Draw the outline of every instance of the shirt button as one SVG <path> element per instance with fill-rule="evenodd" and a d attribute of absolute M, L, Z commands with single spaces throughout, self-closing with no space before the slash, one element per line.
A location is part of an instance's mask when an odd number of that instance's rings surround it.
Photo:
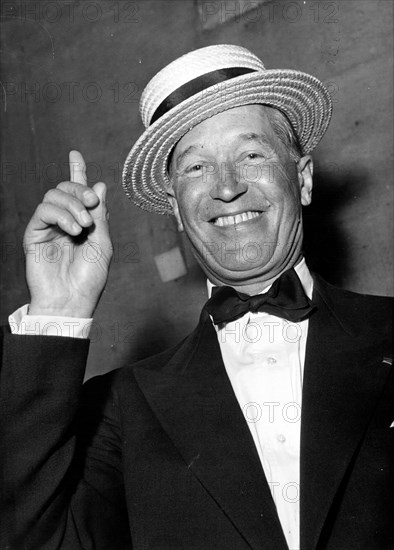
<path fill-rule="evenodd" d="M 278 361 L 273 357 L 272 356 L 267 358 L 267 363 L 270 364 L 274 364 Z"/>
<path fill-rule="evenodd" d="M 286 441 L 286 437 L 282 434 L 279 434 L 277 437 L 278 441 L 282 443 L 284 443 Z"/>

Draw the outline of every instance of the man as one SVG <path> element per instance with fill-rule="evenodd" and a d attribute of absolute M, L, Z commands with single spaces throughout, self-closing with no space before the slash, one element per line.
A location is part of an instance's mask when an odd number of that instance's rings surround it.
<path fill-rule="evenodd" d="M 308 270 L 302 254 L 302 206 L 311 203 L 313 164 L 309 154 L 327 129 L 331 113 L 329 94 L 316 78 L 295 71 L 267 70 L 256 56 L 237 46 L 221 45 L 196 50 L 172 63 L 152 79 L 141 97 L 141 113 L 147 129 L 128 155 L 123 175 L 125 191 L 142 209 L 175 215 L 207 277 L 212 295 L 204 308 L 197 329 L 175 348 L 90 382 L 81 390 L 88 345 L 86 339 L 36 335 L 48 316 L 60 326 L 77 318 L 81 326 L 88 324 L 105 283 L 111 254 L 103 183 L 87 188 L 82 157 L 76 152 L 70 153 L 71 180 L 48 192 L 26 229 L 25 248 L 50 243 L 74 248 L 74 262 L 64 255 L 58 263 L 33 262 L 27 254 L 27 278 L 31 294 L 30 308 L 15 313 L 3 336 L 2 401 L 3 464 L 5 492 L 2 543 L 8 548 L 261 549 L 386 549 L 394 547 L 392 523 L 393 415 L 390 325 L 392 302 L 387 298 L 358 295 L 332 287 Z M 80 248 L 84 238 L 102 248 L 101 263 L 84 262 Z"/>

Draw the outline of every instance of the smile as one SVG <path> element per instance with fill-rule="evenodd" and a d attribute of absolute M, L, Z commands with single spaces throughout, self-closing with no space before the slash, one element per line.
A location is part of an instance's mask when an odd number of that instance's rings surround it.
<path fill-rule="evenodd" d="M 251 220 L 261 215 L 261 211 L 248 211 L 239 214 L 233 215 L 221 216 L 212 220 L 213 225 L 222 227 L 227 226 L 234 225 Z"/>

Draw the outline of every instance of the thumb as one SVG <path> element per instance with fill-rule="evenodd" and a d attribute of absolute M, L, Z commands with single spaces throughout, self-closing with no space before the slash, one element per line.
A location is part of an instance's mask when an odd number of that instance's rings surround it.
<path fill-rule="evenodd" d="M 99 199 L 99 203 L 94 208 L 88 209 L 95 223 L 108 223 L 109 214 L 106 202 L 107 188 L 106 184 L 102 182 L 97 182 L 92 188 L 95 192 Z"/>
<path fill-rule="evenodd" d="M 94 226 L 93 230 L 89 233 L 88 240 L 101 250 L 103 254 L 101 257 L 106 259 L 106 264 L 110 262 L 113 252 L 113 248 L 109 231 L 109 222 L 108 224 L 109 215 L 106 203 L 106 198 L 107 188 L 106 184 L 102 182 L 98 182 L 92 187 L 99 199 L 99 204 L 95 207 L 88 210 L 93 218 Z"/>

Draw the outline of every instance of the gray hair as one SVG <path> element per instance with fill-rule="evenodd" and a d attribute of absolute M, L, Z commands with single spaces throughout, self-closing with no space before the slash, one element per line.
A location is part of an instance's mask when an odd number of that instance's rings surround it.
<path fill-rule="evenodd" d="M 302 156 L 302 150 L 297 136 L 289 120 L 285 114 L 277 108 L 267 105 L 263 105 L 269 121 L 275 134 L 278 138 L 289 151 L 290 157 L 296 162 L 298 162 Z"/>

